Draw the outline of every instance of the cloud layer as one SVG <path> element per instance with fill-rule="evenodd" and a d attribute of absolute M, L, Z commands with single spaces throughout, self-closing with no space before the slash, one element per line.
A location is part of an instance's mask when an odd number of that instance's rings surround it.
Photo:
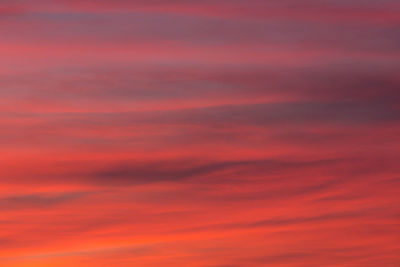
<path fill-rule="evenodd" d="M 262 1 L 216 0 L 195 1 L 61 0 L 0 0 L 0 266 L 11 267 L 36 266 L 94 266 L 98 267 L 145 266 L 241 267 L 254 266 L 348 266 L 354 267 L 399 266 L 399 141 L 400 101 L 399 1 L 341 0 Z"/>

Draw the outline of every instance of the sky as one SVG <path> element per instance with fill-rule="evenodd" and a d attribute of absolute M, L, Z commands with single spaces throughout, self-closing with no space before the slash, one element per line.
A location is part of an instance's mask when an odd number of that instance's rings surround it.
<path fill-rule="evenodd" d="M 0 267 L 131 267 L 253 267 L 263 266 L 292 267 L 394 267 L 400 265 L 400 34 L 400 2 L 392 0 L 98 0 L 0 0 Z"/>

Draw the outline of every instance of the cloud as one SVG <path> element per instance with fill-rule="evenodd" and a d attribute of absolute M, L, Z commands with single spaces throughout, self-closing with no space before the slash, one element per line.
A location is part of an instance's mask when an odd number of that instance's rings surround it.
<path fill-rule="evenodd" d="M 178 182 L 187 180 L 198 179 L 198 181 L 207 181 L 209 176 L 219 176 L 223 179 L 224 174 L 228 176 L 235 175 L 235 172 L 243 172 L 243 170 L 272 173 L 278 173 L 295 169 L 335 164 L 337 160 L 327 160 L 303 162 L 297 162 L 270 160 L 236 161 L 223 161 L 207 162 L 182 160 L 180 161 L 169 161 L 137 163 L 133 162 L 131 164 L 127 163 L 121 165 L 99 168 L 82 176 L 89 176 L 89 180 L 100 184 L 104 183 L 109 185 L 114 184 L 135 184 L 159 182 Z M 212 178 L 211 183 L 219 181 Z"/>
<path fill-rule="evenodd" d="M 43 208 L 47 208 L 55 206 L 77 200 L 84 197 L 85 193 L 64 193 L 66 194 L 52 195 L 42 194 L 20 195 L 4 197 L 0 198 L 0 210 L 17 210 L 22 209 Z"/>
<path fill-rule="evenodd" d="M 399 150 L 399 34 L 399 1 L 346 0 L 206 0 L 202 1 L 164 0 L 0 0 L 0 212 L 0 265 L 5 267 L 28 266 L 86 267 L 155 266 L 319 266 L 395 266 L 399 261 L 394 249 L 398 246 Z"/>

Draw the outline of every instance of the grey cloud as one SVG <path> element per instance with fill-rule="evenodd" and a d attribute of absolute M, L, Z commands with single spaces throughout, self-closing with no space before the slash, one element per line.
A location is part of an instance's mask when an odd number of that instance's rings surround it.
<path fill-rule="evenodd" d="M 195 181 L 194 179 L 201 179 L 202 182 L 206 182 L 210 179 L 210 183 L 218 183 L 218 181 L 225 183 L 234 182 L 236 178 L 230 178 L 235 173 L 250 172 L 275 174 L 297 169 L 302 169 L 319 166 L 332 166 L 343 161 L 340 159 L 335 159 L 331 160 L 299 161 L 260 160 L 246 161 L 199 162 L 182 160 L 173 162 L 169 161 L 160 162 L 133 163 L 126 163 L 99 167 L 87 173 L 83 173 L 77 176 L 87 177 L 90 182 L 112 185 L 136 184 L 160 182 Z M 220 172 L 219 178 L 214 177 Z M 307 188 L 307 191 L 317 189 Z M 211 175 L 213 178 L 207 178 Z"/>
<path fill-rule="evenodd" d="M 0 210 L 10 210 L 36 208 L 44 208 L 53 206 L 69 202 L 83 197 L 86 193 L 65 193 L 63 194 L 56 194 L 52 195 L 46 194 L 41 194 L 19 195 L 11 196 L 0 198 Z"/>
<path fill-rule="evenodd" d="M 347 124 L 352 125 L 356 124 L 394 122 L 400 120 L 400 112 L 396 107 L 382 103 L 367 102 L 363 103 L 338 101 L 339 102 L 294 102 L 261 104 L 241 105 L 231 105 L 202 108 L 186 109 L 165 111 L 133 112 L 102 113 L 88 114 L 42 114 L 49 119 L 54 119 L 54 123 L 56 122 L 69 127 L 96 125 L 123 126 L 147 124 L 149 125 L 156 124 L 161 127 L 169 125 L 205 125 L 209 126 L 214 125 L 237 125 L 278 126 L 307 124 Z M 38 114 L 34 116 L 42 116 Z"/>

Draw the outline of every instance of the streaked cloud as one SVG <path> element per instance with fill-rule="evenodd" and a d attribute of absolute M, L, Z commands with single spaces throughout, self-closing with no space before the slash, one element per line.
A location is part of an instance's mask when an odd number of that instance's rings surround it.
<path fill-rule="evenodd" d="M 284 266 L 397 266 L 400 259 L 397 252 L 399 231 L 399 107 L 399 2 L 392 0 L 375 1 L 365 0 L 241 1 L 237 0 L 171 1 L 149 0 L 36 0 L 0 0 L 0 265 L 7 267 L 38 266 L 97 266 L 191 266 L 195 267 Z"/>

